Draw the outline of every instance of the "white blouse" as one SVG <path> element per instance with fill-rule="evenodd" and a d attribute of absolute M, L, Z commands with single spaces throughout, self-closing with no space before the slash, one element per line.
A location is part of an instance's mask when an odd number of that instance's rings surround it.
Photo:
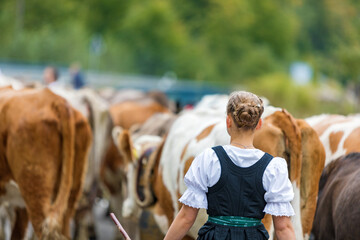
<path fill-rule="evenodd" d="M 215 152 L 209 147 L 195 158 L 184 178 L 187 189 L 179 200 L 182 203 L 194 208 L 203 208 L 207 209 L 208 206 L 206 194 L 208 192 L 208 188 L 214 186 L 220 178 L 221 172 L 221 166 L 218 158 Z M 264 198 L 267 203 L 263 212 L 277 216 L 291 216 L 295 215 L 294 211 L 290 202 L 293 200 L 294 196 L 292 185 L 288 177 L 287 163 L 284 158 L 274 157 L 265 169 L 262 180 L 264 189 L 266 192 Z M 230 145 L 222 146 L 235 165 L 242 167 L 249 167 L 257 162 L 264 154 L 264 152 L 258 149 L 243 149 Z"/>

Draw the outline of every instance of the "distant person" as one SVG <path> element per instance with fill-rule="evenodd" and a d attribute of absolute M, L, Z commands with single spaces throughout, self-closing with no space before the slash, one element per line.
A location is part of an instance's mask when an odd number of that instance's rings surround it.
<path fill-rule="evenodd" d="M 85 82 L 84 77 L 80 70 L 80 66 L 77 64 L 72 64 L 69 71 L 70 71 L 71 78 L 71 82 L 74 88 L 75 89 L 79 89 L 85 86 Z"/>
<path fill-rule="evenodd" d="M 52 66 L 47 66 L 49 67 L 46 67 L 43 73 L 43 78 L 45 85 L 51 89 L 61 86 L 60 82 L 58 81 L 59 75 L 58 69 L 57 68 Z"/>

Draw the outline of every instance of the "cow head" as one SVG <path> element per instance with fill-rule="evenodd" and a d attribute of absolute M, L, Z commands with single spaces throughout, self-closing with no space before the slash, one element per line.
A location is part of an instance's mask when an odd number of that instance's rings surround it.
<path fill-rule="evenodd" d="M 113 130 L 113 140 L 125 162 L 124 170 L 126 175 L 126 196 L 124 196 L 125 201 L 123 205 L 122 212 L 123 216 L 126 217 L 136 214 L 138 207 L 146 207 L 154 203 L 155 199 L 151 189 L 151 182 L 150 180 L 155 162 L 155 158 L 153 154 L 162 141 L 162 138 L 158 136 L 146 135 L 141 136 L 133 140 L 129 131 L 116 126 Z"/>

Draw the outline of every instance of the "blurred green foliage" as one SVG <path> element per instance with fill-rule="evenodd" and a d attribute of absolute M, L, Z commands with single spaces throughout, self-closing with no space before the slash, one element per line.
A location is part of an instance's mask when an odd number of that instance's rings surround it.
<path fill-rule="evenodd" d="M 0 45 L 0 59 L 30 62 L 51 62 L 61 64 L 68 64 L 73 61 L 82 62 L 84 67 L 121 72 L 155 75 L 161 75 L 169 71 L 175 72 L 179 78 L 233 82 L 238 81 L 244 82 L 248 79 L 270 73 L 286 71 L 290 63 L 295 60 L 311 62 L 316 69 L 330 76 L 347 81 L 357 81 L 359 73 L 357 66 L 360 58 L 359 17 L 360 4 L 353 0 L 338 1 L 334 0 L 290 0 L 181 0 L 136 0 L 130 1 L 120 0 L 90 0 L 86 1 L 66 0 L 43 1 L 39 0 L 1 0 L 0 5 Z M 101 35 L 105 46 L 99 55 L 92 56 L 89 47 L 93 35 Z M 89 58 L 98 58 L 94 62 Z"/>
<path fill-rule="evenodd" d="M 300 118 L 307 117 L 321 113 L 347 114 L 355 112 L 357 110 L 354 104 L 346 98 L 346 94 L 338 83 L 333 81 L 324 86 L 323 84 L 316 84 L 314 83 L 300 86 L 296 84 L 285 74 L 272 74 L 254 79 L 247 86 L 248 90 L 255 93 L 260 96 L 266 97 L 269 101 L 271 105 L 287 109 L 290 112 L 295 116 Z"/>
<path fill-rule="evenodd" d="M 360 2 L 355 0 L 200 0 L 131 0 L 90 0 L 86 1 L 70 0 L 0 0 L 0 59 L 5 60 L 35 63 L 48 63 L 66 65 L 76 61 L 81 63 L 84 68 L 117 72 L 160 76 L 170 71 L 175 72 L 178 78 L 205 81 L 220 82 L 231 85 L 238 84 L 253 86 L 254 79 L 273 91 L 266 92 L 274 101 L 285 102 L 291 108 L 297 104 L 315 112 L 312 102 L 311 89 L 300 89 L 284 79 L 292 61 L 304 61 L 310 64 L 315 71 L 315 82 L 320 74 L 337 80 L 344 85 L 351 83 L 360 83 L 360 17 Z M 102 48 L 96 53 L 90 47 L 94 36 L 101 36 Z"/>

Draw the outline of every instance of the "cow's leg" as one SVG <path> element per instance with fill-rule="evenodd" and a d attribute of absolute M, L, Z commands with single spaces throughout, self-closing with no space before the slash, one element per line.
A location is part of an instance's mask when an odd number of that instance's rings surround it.
<path fill-rule="evenodd" d="M 19 183 L 21 192 L 22 192 L 29 212 L 29 216 L 33 226 L 35 233 L 41 240 L 43 233 L 48 234 L 50 238 L 62 239 L 60 231 L 62 220 L 62 216 L 55 216 L 52 219 L 49 215 L 49 210 L 52 197 L 53 186 L 49 186 L 49 184 L 41 184 L 49 179 L 43 178 L 38 174 L 30 174 L 32 179 L 38 179 L 32 184 L 36 185 L 36 188 L 31 187 L 27 186 L 20 186 L 25 185 L 24 181 Z M 48 190 L 42 190 L 46 188 Z M 44 226 L 48 225 L 48 227 Z"/>
<path fill-rule="evenodd" d="M 152 212 L 151 212 L 147 210 L 143 210 L 140 221 L 140 231 L 141 235 L 140 239 L 163 239 L 164 237 L 164 235 L 160 230 L 158 226 L 158 222 L 156 222 Z M 185 238 L 183 239 L 188 239 L 186 238 Z"/>
<path fill-rule="evenodd" d="M 5 232 L 6 226 L 6 218 L 0 214 L 0 240 L 5 240 L 6 238 L 6 230 Z"/>
<path fill-rule="evenodd" d="M 79 204 L 76 210 L 74 219 L 76 228 L 74 235 L 75 239 L 83 240 L 92 239 L 97 239 L 96 237 L 95 224 L 93 212 L 93 205 L 95 204 L 95 200 L 97 196 L 98 185 L 96 181 L 94 181 L 89 190 L 83 192 L 82 196 L 80 199 Z"/>
<path fill-rule="evenodd" d="M 82 209 L 78 209 L 75 214 L 75 219 L 74 217 L 76 227 L 74 235 L 74 239 L 82 240 L 95 239 L 96 239 L 95 227 L 93 219 L 92 209 L 90 207 L 89 209 L 89 204 L 85 203 L 85 206 L 79 207 Z M 86 200 L 84 197 L 82 199 Z M 81 199 L 80 202 L 82 201 Z"/>
<path fill-rule="evenodd" d="M 1 203 L 0 205 L 0 240 L 5 240 L 6 238 L 6 222 L 8 217 L 6 211 L 5 207 L 1 206 Z"/>
<path fill-rule="evenodd" d="M 0 240 L 6 240 L 11 238 L 11 229 L 13 228 L 15 221 L 15 216 L 14 209 L 7 203 L 5 204 L 0 204 Z"/>
<path fill-rule="evenodd" d="M 43 233 L 51 235 L 53 239 L 60 239 L 61 235 L 60 231 L 62 222 L 63 213 L 59 212 L 49 215 L 51 207 L 52 201 L 56 198 L 62 171 L 66 171 L 66 169 L 62 169 L 62 140 L 59 135 L 53 133 L 58 133 L 57 124 L 47 124 L 43 122 L 39 122 L 34 125 L 26 125 L 13 134 L 8 137 L 7 148 L 7 158 L 15 180 L 25 201 L 27 208 L 30 220 L 33 226 L 35 233 L 41 240 Z M 65 209 L 67 202 L 61 202 L 61 209 Z"/>
<path fill-rule="evenodd" d="M 27 206 L 29 212 L 29 216 L 33 226 L 35 233 L 40 239 L 44 231 L 55 238 L 61 239 L 61 235 L 60 231 L 61 227 L 62 216 L 54 216 L 54 218 L 49 218 L 49 210 L 52 197 L 53 186 L 48 186 L 51 184 L 43 184 L 44 182 L 49 180 L 40 176 L 40 174 L 28 174 L 33 179 L 38 179 L 32 182 L 37 187 L 26 186 L 22 179 L 19 183 L 19 186 Z M 50 223 L 49 228 L 45 228 L 46 223 Z M 46 188 L 48 190 L 42 190 Z"/>
<path fill-rule="evenodd" d="M 14 227 L 12 232 L 11 239 L 14 240 L 19 240 L 24 238 L 26 233 L 26 229 L 28 225 L 29 220 L 28 215 L 25 208 L 16 208 L 15 210 L 16 218 Z"/>
<path fill-rule="evenodd" d="M 6 146 L 4 146 L 4 143 L 6 143 L 6 133 L 5 135 L 2 131 L 0 134 L 0 199 L 6 195 L 7 194 L 6 185 L 10 180 L 11 178 L 11 172 L 8 165 L 7 160 L 5 156 L 6 152 Z M 9 228 L 9 223 L 8 204 L 4 200 L 0 200 L 0 240 L 4 240 L 8 237 L 10 236 L 11 230 L 11 226 Z M 13 225 L 11 222 L 10 225 Z"/>
<path fill-rule="evenodd" d="M 88 153 L 91 142 L 91 131 L 87 123 L 81 120 L 77 114 L 75 117 L 76 121 L 75 136 L 75 154 L 73 174 L 73 181 L 67 209 L 64 216 L 63 227 L 63 234 L 68 237 L 70 237 L 70 219 L 74 216 L 77 204 L 82 194 L 83 187 L 84 183 L 87 166 Z"/>

